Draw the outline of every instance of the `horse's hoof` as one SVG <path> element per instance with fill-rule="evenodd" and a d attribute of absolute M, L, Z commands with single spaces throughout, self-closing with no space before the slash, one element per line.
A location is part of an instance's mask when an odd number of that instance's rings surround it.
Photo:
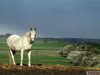
<path fill-rule="evenodd" d="M 20 66 L 23 66 L 21 63 Z"/>
<path fill-rule="evenodd" d="M 27 65 L 30 67 L 31 67 L 31 65 Z"/>

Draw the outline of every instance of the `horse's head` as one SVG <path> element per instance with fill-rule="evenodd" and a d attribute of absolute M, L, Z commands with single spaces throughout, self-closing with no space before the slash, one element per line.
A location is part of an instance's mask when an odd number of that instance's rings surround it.
<path fill-rule="evenodd" d="M 36 28 L 31 28 L 29 32 L 26 33 L 26 35 L 29 39 L 30 37 L 30 42 L 31 44 L 35 42 L 34 41 L 36 37 Z"/>
<path fill-rule="evenodd" d="M 30 36 L 29 34 L 30 38 L 30 43 L 34 43 L 34 41 L 36 37 L 36 28 L 31 28 L 30 31 Z"/>

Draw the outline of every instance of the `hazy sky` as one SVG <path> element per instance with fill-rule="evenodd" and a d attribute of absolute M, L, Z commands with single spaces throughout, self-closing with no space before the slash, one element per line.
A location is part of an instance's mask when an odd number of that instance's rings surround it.
<path fill-rule="evenodd" d="M 15 34 L 23 34 L 27 31 L 28 31 L 30 27 L 36 27 L 37 29 L 37 36 L 40 37 L 64 37 L 81 38 L 96 38 L 100 39 L 100 0 L 0 0 L 0 34 L 3 33 L 10 33 L 8 32 Z"/>

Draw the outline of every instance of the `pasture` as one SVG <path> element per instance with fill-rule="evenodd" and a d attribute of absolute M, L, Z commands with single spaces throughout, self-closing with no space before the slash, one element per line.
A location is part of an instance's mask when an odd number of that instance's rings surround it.
<path fill-rule="evenodd" d="M 69 61 L 65 58 L 61 57 L 60 56 L 58 53 L 64 46 L 68 44 L 69 43 L 61 42 L 57 41 L 59 40 L 48 40 L 46 44 L 43 39 L 38 40 L 38 38 L 33 45 L 32 49 L 35 49 L 33 50 L 32 51 L 32 58 L 31 56 L 32 60 L 32 64 L 50 64 L 54 65 L 54 64 L 69 65 L 73 65 L 67 62 Z M 8 48 L 6 44 L 6 38 L 2 38 L 1 40 L 0 38 L 0 62 L 5 63 L 10 63 L 9 60 L 8 52 Z M 20 53 L 16 53 L 15 57 L 15 61 L 18 63 L 20 63 Z M 24 62 L 22 63 L 27 64 L 27 52 L 25 52 L 24 55 Z M 1 50 L 4 49 L 6 50 Z"/>
<path fill-rule="evenodd" d="M 100 75 L 100 68 L 93 67 L 89 67 L 75 66 L 74 67 L 72 66 L 73 64 L 68 63 L 68 60 L 66 58 L 60 57 L 58 53 L 62 48 L 68 44 L 70 44 L 65 42 L 60 42 L 57 40 L 48 40 L 47 44 L 46 42 L 45 44 L 43 39 L 41 40 L 36 40 L 34 44 L 32 50 L 33 48 L 32 53 L 32 64 L 41 64 L 39 65 L 32 65 L 32 67 L 23 66 L 23 67 L 11 65 L 9 64 L 10 62 L 9 63 L 8 51 L 6 43 L 6 37 L 4 40 L 4 38 L 0 40 L 0 67 L 1 65 L 0 70 L 0 74 L 4 75 L 8 74 L 7 75 L 15 74 L 13 75 L 23 75 L 21 74 L 28 75 L 34 75 L 32 74 L 37 75 L 91 75 L 89 74 L 94 75 Z M 20 63 L 20 53 L 17 53 L 15 56 L 15 61 L 18 63 Z M 24 62 L 22 63 L 27 64 L 27 52 L 25 52 L 24 57 Z"/>

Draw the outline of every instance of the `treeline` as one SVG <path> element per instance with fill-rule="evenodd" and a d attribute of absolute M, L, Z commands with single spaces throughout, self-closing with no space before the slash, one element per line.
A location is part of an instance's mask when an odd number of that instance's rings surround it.
<path fill-rule="evenodd" d="M 65 43 L 62 39 L 58 38 L 54 38 L 50 37 L 46 38 L 37 37 L 36 40 L 40 41 L 38 40 L 43 41 L 44 41 L 45 45 L 46 44 L 51 41 L 54 41 L 60 44 Z"/>
<path fill-rule="evenodd" d="M 11 35 L 11 33 L 8 33 L 4 34 L 0 34 L 0 38 L 6 38 Z"/>
<path fill-rule="evenodd" d="M 85 43 L 83 42 L 88 43 L 95 43 L 100 44 L 100 39 L 93 39 L 81 38 L 62 38 L 63 41 L 65 41 L 73 43 Z"/>

